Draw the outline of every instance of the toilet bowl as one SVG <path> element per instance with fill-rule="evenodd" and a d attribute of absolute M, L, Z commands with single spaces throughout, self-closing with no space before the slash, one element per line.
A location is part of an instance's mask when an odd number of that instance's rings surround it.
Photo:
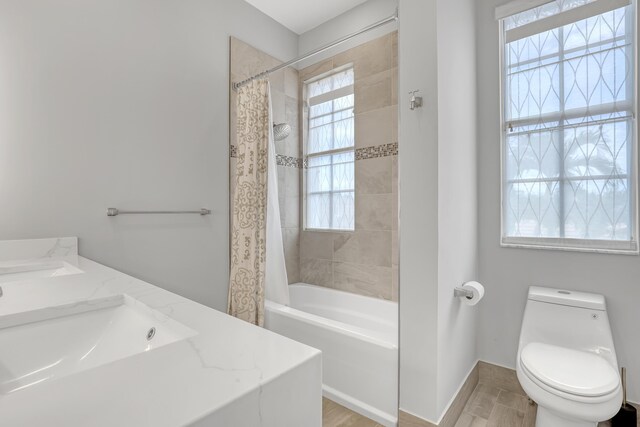
<path fill-rule="evenodd" d="M 615 351 L 604 298 L 600 295 L 540 287 L 530 287 L 521 330 L 516 366 L 517 376 L 524 390 L 538 405 L 536 427 L 592 427 L 616 414 L 622 401 L 622 391 Z"/>

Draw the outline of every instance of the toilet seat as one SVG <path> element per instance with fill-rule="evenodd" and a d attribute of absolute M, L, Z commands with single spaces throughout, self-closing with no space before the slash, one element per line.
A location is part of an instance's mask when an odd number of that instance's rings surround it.
<path fill-rule="evenodd" d="M 556 391 L 565 394 L 589 398 L 595 398 L 608 395 L 617 391 L 620 381 L 617 371 L 603 358 L 593 353 L 571 349 L 543 343 L 533 342 L 526 345 L 521 352 L 520 361 L 524 372 L 533 382 L 545 384 L 550 392 Z"/>

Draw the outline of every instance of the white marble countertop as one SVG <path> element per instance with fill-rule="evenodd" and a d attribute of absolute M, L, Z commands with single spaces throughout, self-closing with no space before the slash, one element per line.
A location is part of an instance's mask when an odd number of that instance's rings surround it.
<path fill-rule="evenodd" d="M 175 426 L 195 423 L 246 394 L 262 389 L 264 385 L 312 359 L 321 359 L 319 351 L 239 320 L 84 258 L 77 256 L 77 265 L 84 273 L 50 278 L 0 283 L 5 294 L 0 300 L 0 325 L 14 316 L 58 306 L 82 305 L 84 301 L 114 298 L 124 293 L 197 332 L 193 337 L 101 366 L 0 396 L 0 425 L 39 426 Z"/>

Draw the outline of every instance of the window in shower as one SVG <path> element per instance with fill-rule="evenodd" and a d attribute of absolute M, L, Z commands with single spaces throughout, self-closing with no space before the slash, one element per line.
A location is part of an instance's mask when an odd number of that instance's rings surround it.
<path fill-rule="evenodd" d="M 304 86 L 306 106 L 307 126 L 305 141 L 305 228 L 320 230 L 340 230 L 349 231 L 354 230 L 355 190 L 355 171 L 354 98 L 354 72 L 352 67 L 336 71 L 313 80 L 305 82 Z"/>
<path fill-rule="evenodd" d="M 548 2 L 540 1 L 538 7 L 526 11 L 523 0 L 496 9 L 502 29 L 502 245 L 509 246 L 560 248 L 594 251 L 637 252 L 636 227 L 636 149 L 635 12 L 630 0 L 559 0 Z M 510 10 L 510 16 L 500 15 L 501 10 Z"/>

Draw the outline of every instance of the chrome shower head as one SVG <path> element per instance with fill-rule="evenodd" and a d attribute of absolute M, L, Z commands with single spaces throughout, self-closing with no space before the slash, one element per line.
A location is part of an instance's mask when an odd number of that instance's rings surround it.
<path fill-rule="evenodd" d="M 290 125 L 286 123 L 276 124 L 274 122 L 273 129 L 275 141 L 281 141 L 285 139 L 290 135 L 291 131 L 291 127 Z"/>

